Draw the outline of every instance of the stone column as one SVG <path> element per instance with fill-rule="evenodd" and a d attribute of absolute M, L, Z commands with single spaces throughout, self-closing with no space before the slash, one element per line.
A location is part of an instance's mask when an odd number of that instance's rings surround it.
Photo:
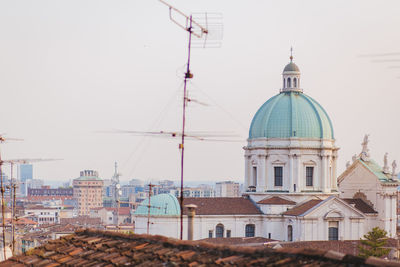
<path fill-rule="evenodd" d="M 257 176 L 257 192 L 264 192 L 266 188 L 265 170 L 266 156 L 265 154 L 261 154 L 259 155 L 258 156 Z"/>
<path fill-rule="evenodd" d="M 289 159 L 289 169 L 288 190 L 290 192 L 294 192 L 294 181 L 293 177 L 294 171 L 293 155 L 291 154 L 288 155 Z"/>
<path fill-rule="evenodd" d="M 294 160 L 296 169 L 295 167 L 296 172 L 294 172 L 294 179 L 296 186 L 296 192 L 300 192 L 302 189 L 302 184 L 301 177 L 302 177 L 301 173 L 302 169 L 301 162 L 301 157 L 302 156 L 298 155 L 296 157 L 295 155 L 295 160 Z"/>
<path fill-rule="evenodd" d="M 330 168 L 331 155 L 327 155 L 326 158 L 326 178 L 325 187 L 323 192 L 331 192 L 332 186 L 332 181 L 331 177 Z"/>
<path fill-rule="evenodd" d="M 246 155 L 245 156 L 245 181 L 244 186 L 245 192 L 248 188 L 248 187 L 250 184 L 251 175 L 249 166 L 250 164 L 250 157 Z"/>
<path fill-rule="evenodd" d="M 332 162 L 332 188 L 333 190 L 337 190 L 337 156 L 334 155 L 332 159 L 333 159 Z"/>
<path fill-rule="evenodd" d="M 327 161 L 327 157 L 321 151 L 321 174 L 319 187 L 323 193 L 324 192 L 326 191 L 326 182 L 327 176 L 326 178 Z"/>
<path fill-rule="evenodd" d="M 274 170 L 272 166 L 272 164 L 270 164 L 270 158 L 267 154 L 265 162 L 266 168 L 265 167 L 266 179 L 266 183 L 267 187 L 265 188 L 268 190 L 273 190 L 274 186 Z"/>

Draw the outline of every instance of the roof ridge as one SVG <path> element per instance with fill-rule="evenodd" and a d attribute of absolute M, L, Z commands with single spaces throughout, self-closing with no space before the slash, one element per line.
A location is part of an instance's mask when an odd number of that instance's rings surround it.
<path fill-rule="evenodd" d="M 286 248 L 275 250 L 271 248 L 239 247 L 214 244 L 198 241 L 183 241 L 162 236 L 127 234 L 86 229 L 58 239 L 50 241 L 46 244 L 29 251 L 29 253 L 13 257 L 1 263 L 2 267 L 16 265 L 20 266 L 81 265 L 94 265 L 100 263 L 114 265 L 134 265 L 139 264 L 148 265 L 160 265 L 167 262 L 178 265 L 216 265 L 239 266 L 247 265 L 254 266 L 277 263 L 297 266 L 306 261 L 311 265 L 318 265 L 341 266 L 349 264 L 358 265 L 389 266 L 400 266 L 400 264 L 371 257 L 366 259 L 359 257 L 328 250 L 301 248 Z"/>

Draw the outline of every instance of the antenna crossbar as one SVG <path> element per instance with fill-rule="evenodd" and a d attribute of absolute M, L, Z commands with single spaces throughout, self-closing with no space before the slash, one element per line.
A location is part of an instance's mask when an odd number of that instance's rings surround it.
<path fill-rule="evenodd" d="M 195 21 L 189 16 L 185 14 L 181 11 L 169 4 L 163 0 L 159 0 L 160 2 L 169 7 L 169 12 L 170 20 L 183 29 L 187 31 L 191 31 L 192 34 L 198 38 L 203 38 L 204 34 L 208 34 L 208 30 L 200 24 Z M 184 24 L 180 22 L 174 17 L 173 12 L 175 12 L 181 16 L 185 19 L 185 24 Z M 193 26 L 195 26 L 200 29 L 198 30 L 200 31 L 194 31 L 192 30 Z"/>

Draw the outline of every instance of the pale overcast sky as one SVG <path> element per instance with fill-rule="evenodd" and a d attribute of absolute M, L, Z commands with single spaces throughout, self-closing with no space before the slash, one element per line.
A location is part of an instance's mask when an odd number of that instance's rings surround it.
<path fill-rule="evenodd" d="M 36 1 L 2 0 L 0 4 L 0 131 L 10 137 L 22 138 L 26 141 L 3 144 L 2 158 L 63 158 L 63 161 L 34 164 L 34 177 L 46 180 L 66 180 L 78 177 L 82 169 L 98 170 L 102 178 L 109 178 L 113 172 L 114 161 L 118 161 L 124 182 L 133 178 L 145 179 L 180 179 L 178 140 L 98 133 L 115 129 L 144 131 L 149 130 L 179 131 L 181 127 L 181 110 L 182 80 L 187 52 L 187 33 L 169 20 L 168 8 L 156 0 L 100 0 Z M 218 12 L 223 15 L 224 35 L 221 49 L 193 49 L 191 69 L 195 76 L 188 88 L 190 96 L 209 105 L 189 104 L 187 131 L 228 131 L 240 134 L 244 142 L 234 143 L 187 142 L 185 176 L 187 181 L 201 180 L 216 181 L 231 179 L 242 182 L 244 174 L 243 148 L 252 116 L 265 101 L 279 92 L 282 70 L 289 60 L 289 47 L 294 46 L 294 61 L 301 68 L 303 91 L 318 101 L 328 113 L 333 123 L 339 154 L 338 174 L 344 170 L 345 162 L 361 150 L 360 144 L 365 133 L 370 133 L 371 156 L 382 165 L 384 152 L 389 152 L 390 164 L 393 159 L 400 160 L 399 116 L 400 80 L 400 1 L 304 0 L 287 1 L 177 0 L 168 2 L 184 12 Z M 375 57 L 363 57 L 359 55 L 394 53 Z"/>

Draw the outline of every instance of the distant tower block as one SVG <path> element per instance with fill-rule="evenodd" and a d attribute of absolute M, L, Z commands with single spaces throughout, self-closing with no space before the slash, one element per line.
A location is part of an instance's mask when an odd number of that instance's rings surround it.
<path fill-rule="evenodd" d="M 29 179 L 33 179 L 33 165 L 31 164 L 20 164 L 19 167 L 19 177 L 18 177 L 21 182 L 24 182 Z"/>
<path fill-rule="evenodd" d="M 98 177 L 98 172 L 91 170 L 85 170 L 80 172 L 80 177 L 73 180 L 73 189 L 74 199 L 76 200 L 78 209 L 79 215 L 89 215 L 91 208 L 102 207 L 102 199 L 103 183 L 104 183 L 102 179 Z"/>

